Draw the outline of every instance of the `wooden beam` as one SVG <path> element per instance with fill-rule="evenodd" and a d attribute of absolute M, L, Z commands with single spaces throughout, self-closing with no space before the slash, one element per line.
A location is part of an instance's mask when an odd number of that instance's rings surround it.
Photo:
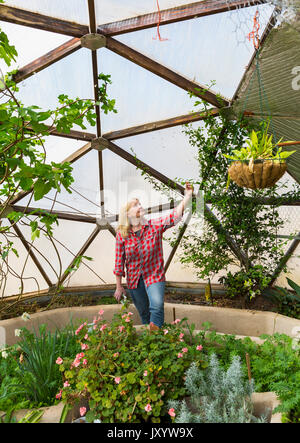
<path fill-rule="evenodd" d="M 60 285 L 64 282 L 63 281 L 71 274 L 67 271 L 67 269 L 73 267 L 74 264 L 76 260 L 79 256 L 83 255 L 90 245 L 94 240 L 97 236 L 101 229 L 99 226 L 97 226 L 80 249 L 69 265 L 68 267 L 65 271 L 62 276 L 59 280 L 57 284 Z"/>
<path fill-rule="evenodd" d="M 75 23 L 68 21 L 55 18 L 34 12 L 8 6 L 0 4 L 0 20 L 16 24 L 52 32 L 65 35 L 76 37 L 81 37 L 89 32 L 89 28 L 88 26 Z"/>
<path fill-rule="evenodd" d="M 157 11 L 139 16 L 126 19 L 98 26 L 98 32 L 108 36 L 118 35 L 131 32 L 158 26 L 157 24 L 163 25 L 167 24 L 220 13 L 230 11 L 239 8 L 243 8 L 264 3 L 265 3 L 265 0 L 234 0 L 230 2 L 222 0 L 205 0 L 164 10 Z"/>
<path fill-rule="evenodd" d="M 116 154 L 135 166 L 141 168 L 155 178 L 162 182 L 166 184 L 173 189 L 182 190 L 182 186 L 169 179 L 164 175 L 141 160 L 137 159 L 132 155 L 126 151 L 110 141 L 103 138 L 97 139 L 98 143 L 98 148 L 96 144 L 92 145 L 96 148 L 94 149 L 102 150 L 101 146 L 103 146 Z"/>
<path fill-rule="evenodd" d="M 224 111 L 232 109 L 229 107 L 220 109 L 216 108 L 209 109 L 209 112 L 196 112 L 167 119 L 154 122 L 148 123 L 103 134 L 103 137 L 109 140 L 114 140 L 129 137 L 167 128 L 173 127 L 204 120 L 210 115 L 217 117 L 223 109 Z M 81 131 L 72 130 L 68 133 L 62 133 L 52 129 L 50 135 L 66 138 L 87 141 L 91 141 L 97 137 L 96 134 L 89 133 Z"/>
<path fill-rule="evenodd" d="M 194 122 L 206 119 L 209 115 L 216 116 L 220 114 L 220 108 L 213 108 L 207 112 L 200 112 L 192 113 L 171 118 L 154 122 L 144 124 L 124 129 L 103 134 L 103 137 L 109 140 L 121 139 L 122 138 L 129 137 L 146 133 L 158 130 L 177 126 Z"/>
<path fill-rule="evenodd" d="M 11 220 L 9 220 L 12 226 L 28 253 L 31 258 L 39 270 L 44 279 L 50 288 L 52 285 L 52 283 L 50 279 L 44 270 L 38 259 L 32 250 L 31 246 L 29 244 L 25 238 L 22 232 L 16 224 Z"/>
<path fill-rule="evenodd" d="M 280 261 L 277 267 L 273 273 L 270 281 L 269 286 L 273 285 L 273 284 L 293 254 L 297 248 L 300 242 L 300 232 L 299 232 L 296 239 L 294 239 L 290 246 L 283 257 Z"/>
<path fill-rule="evenodd" d="M 175 85 L 189 92 L 191 92 L 196 96 L 203 99 L 217 108 L 223 107 L 229 105 L 229 100 L 223 97 L 219 97 L 214 93 L 208 90 L 203 86 L 188 79 L 155 61 L 141 53 L 114 39 L 107 36 L 106 47 L 117 54 L 157 75 Z"/>
<path fill-rule="evenodd" d="M 69 220 L 88 223 L 95 224 L 97 223 L 97 219 L 98 218 L 87 215 L 83 215 L 75 213 L 67 213 L 60 211 L 56 211 L 32 207 L 23 206 L 17 205 L 12 205 L 10 206 L 12 211 L 21 212 L 28 215 L 29 214 L 34 211 L 34 215 L 40 216 L 44 214 L 46 212 L 45 211 L 57 216 L 58 219 Z"/>
<path fill-rule="evenodd" d="M 89 19 L 90 25 L 90 33 L 96 33 L 97 31 L 96 21 L 95 12 L 95 7 L 94 0 L 88 0 Z"/>
<path fill-rule="evenodd" d="M 53 130 L 51 130 L 50 135 L 64 138 L 73 139 L 82 141 L 86 141 L 90 142 L 91 141 L 95 138 L 97 137 L 96 134 L 89 133 L 81 131 L 74 130 L 70 130 L 70 132 L 68 133 L 64 133 L 60 132 L 55 129 Z"/>
<path fill-rule="evenodd" d="M 48 67 L 58 61 L 71 54 L 81 48 L 80 38 L 74 38 L 61 45 L 55 49 L 42 56 L 18 70 L 18 72 L 13 76 L 13 80 L 18 83 L 24 80 Z"/>
<path fill-rule="evenodd" d="M 180 242 L 182 239 L 188 226 L 188 224 L 190 220 L 192 215 L 192 211 L 190 211 L 187 220 L 184 225 L 181 229 L 178 235 L 174 246 L 173 247 L 167 260 L 164 269 L 164 270 L 166 273 L 168 269 L 175 254 L 177 249 L 179 246 Z"/>

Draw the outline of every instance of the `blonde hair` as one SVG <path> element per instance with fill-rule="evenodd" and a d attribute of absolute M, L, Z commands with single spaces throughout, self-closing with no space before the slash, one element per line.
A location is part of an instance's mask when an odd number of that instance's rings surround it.
<path fill-rule="evenodd" d="M 134 200 L 135 201 L 139 199 L 137 198 L 133 198 L 124 205 L 121 208 L 119 214 L 119 224 L 116 231 L 120 231 L 121 234 L 124 239 L 128 237 L 131 226 L 131 224 L 128 217 L 128 211 L 130 208 Z"/>

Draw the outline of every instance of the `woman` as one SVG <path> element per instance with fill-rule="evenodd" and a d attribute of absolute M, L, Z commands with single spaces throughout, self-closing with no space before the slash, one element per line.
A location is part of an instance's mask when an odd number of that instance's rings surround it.
<path fill-rule="evenodd" d="M 122 277 L 125 277 L 124 268 L 126 262 L 127 280 L 127 285 L 133 302 L 140 316 L 142 324 L 150 325 L 150 330 L 157 330 L 164 324 L 164 304 L 165 278 L 162 245 L 162 236 L 165 230 L 175 225 L 181 220 L 184 210 L 193 194 L 193 186 L 186 182 L 185 191 L 185 195 L 182 201 L 169 215 L 148 221 L 144 216 L 145 212 L 137 198 L 130 201 L 121 209 L 119 219 L 119 225 L 116 237 L 116 246 L 115 267 L 113 272 L 116 276 L 116 290 L 114 296 L 119 303 L 122 294 L 126 292 L 122 285 Z"/>

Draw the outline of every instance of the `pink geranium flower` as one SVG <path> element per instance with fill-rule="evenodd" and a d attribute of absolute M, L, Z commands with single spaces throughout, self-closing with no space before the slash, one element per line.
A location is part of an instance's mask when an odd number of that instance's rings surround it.
<path fill-rule="evenodd" d="M 62 395 L 62 391 L 61 389 L 57 395 L 56 393 L 56 399 L 61 399 Z"/>
<path fill-rule="evenodd" d="M 116 384 L 119 384 L 121 380 L 121 378 L 119 377 L 115 377 L 114 381 L 115 381 Z"/>
<path fill-rule="evenodd" d="M 129 317 L 128 316 L 125 320 L 125 322 L 130 322 L 131 321 Z"/>
<path fill-rule="evenodd" d="M 168 413 L 171 417 L 175 417 L 176 413 L 175 415 L 175 411 L 174 408 L 170 408 L 168 412 Z"/>
<path fill-rule="evenodd" d="M 89 347 L 87 344 L 81 344 L 81 348 L 82 350 L 86 350 L 90 348 Z"/>
<path fill-rule="evenodd" d="M 107 324 L 105 324 L 101 326 L 100 330 L 101 332 L 105 329 L 107 328 Z"/>
<path fill-rule="evenodd" d="M 178 353 L 177 357 L 179 358 L 183 357 L 183 354 L 182 353 Z"/>
<path fill-rule="evenodd" d="M 180 319 L 177 319 L 173 321 L 172 324 L 178 324 L 180 321 Z"/>
<path fill-rule="evenodd" d="M 87 365 L 87 359 L 83 359 L 82 363 L 83 365 Z"/>
<path fill-rule="evenodd" d="M 149 404 L 147 404 L 144 409 L 145 409 L 146 412 L 150 412 L 152 409 L 151 405 Z"/>
<path fill-rule="evenodd" d="M 145 370 L 143 375 L 145 376 L 149 375 L 148 374 L 147 370 Z"/>
<path fill-rule="evenodd" d="M 182 333 L 181 334 L 180 332 L 179 337 L 181 340 L 184 336 L 184 334 Z"/>
<path fill-rule="evenodd" d="M 122 332 L 125 328 L 123 325 L 121 326 L 119 326 L 119 331 Z"/>
<path fill-rule="evenodd" d="M 184 347 L 183 349 L 182 347 L 182 352 L 184 353 L 188 352 L 188 348 Z"/>
<path fill-rule="evenodd" d="M 119 355 L 119 353 L 117 352 L 113 354 L 113 357 L 118 357 Z"/>
<path fill-rule="evenodd" d="M 166 329 L 164 329 L 164 335 L 166 335 L 169 331 Z"/>
<path fill-rule="evenodd" d="M 97 313 L 101 316 L 102 316 L 104 312 L 104 310 L 102 309 Z"/>
<path fill-rule="evenodd" d="M 200 351 L 203 349 L 203 346 L 201 345 L 199 345 L 195 348 Z"/>
<path fill-rule="evenodd" d="M 56 364 L 61 365 L 63 363 L 63 359 L 59 357 L 58 357 L 56 361 Z"/>
<path fill-rule="evenodd" d="M 70 387 L 70 385 L 68 381 L 65 381 L 63 386 L 66 387 Z"/>

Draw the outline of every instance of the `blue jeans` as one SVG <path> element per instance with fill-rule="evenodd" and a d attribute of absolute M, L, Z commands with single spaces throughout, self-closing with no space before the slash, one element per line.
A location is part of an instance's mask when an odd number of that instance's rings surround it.
<path fill-rule="evenodd" d="M 129 289 L 130 294 L 133 302 L 138 312 L 142 322 L 142 324 L 148 324 L 152 322 L 159 327 L 163 326 L 164 320 L 164 301 L 165 285 L 165 281 L 159 282 L 154 283 L 147 287 L 145 286 L 144 281 L 141 274 L 138 284 L 137 288 L 133 289 Z"/>

